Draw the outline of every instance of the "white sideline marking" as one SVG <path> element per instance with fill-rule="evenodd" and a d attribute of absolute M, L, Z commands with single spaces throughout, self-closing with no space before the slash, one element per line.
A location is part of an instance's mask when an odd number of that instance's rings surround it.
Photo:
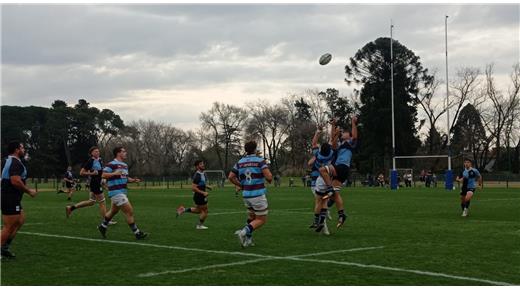
<path fill-rule="evenodd" d="M 385 248 L 382 246 L 378 247 L 374 247 L 356 248 L 343 250 L 339 250 L 309 254 L 290 256 L 285 257 L 283 256 L 276 257 L 276 256 L 257 259 L 243 261 L 223 264 L 218 264 L 200 267 L 183 269 L 177 270 L 171 270 L 160 272 L 152 272 L 140 274 L 139 273 L 138 277 L 150 277 L 167 274 L 175 274 L 188 272 L 193 271 L 197 271 L 216 268 L 221 268 L 239 265 L 241 265 L 260 262 L 264 261 L 277 260 L 300 258 L 311 256 L 325 255 L 327 254 L 345 252 L 350 252 L 368 250 L 383 248 Z"/>
<path fill-rule="evenodd" d="M 97 239 L 60 235 L 40 233 L 30 232 L 19 232 L 20 234 L 24 234 L 37 236 L 58 238 L 108 243 L 132 245 L 148 247 L 162 248 L 178 250 L 210 253 L 230 255 L 241 256 L 247 256 L 261 258 L 256 260 L 270 259 L 268 260 L 282 259 L 306 262 L 336 264 L 364 268 L 368 268 L 391 271 L 411 273 L 420 275 L 449 278 L 460 280 L 472 281 L 485 283 L 493 285 L 506 286 L 513 286 L 514 284 L 498 281 L 463 276 L 451 275 L 442 273 L 416 270 L 368 264 L 364 264 L 351 262 L 330 260 L 308 259 L 296 256 L 291 256 L 283 257 L 241 252 L 233 252 L 182 247 L 152 244 L 148 244 L 136 242 L 119 241 L 115 240 Z M 249 261 L 243 261 L 244 263 Z"/>

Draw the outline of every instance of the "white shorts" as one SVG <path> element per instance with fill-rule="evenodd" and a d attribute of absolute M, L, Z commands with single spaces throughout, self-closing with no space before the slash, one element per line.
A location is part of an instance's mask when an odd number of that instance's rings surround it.
<path fill-rule="evenodd" d="M 316 192 L 324 193 L 326 192 L 328 187 L 323 178 L 321 176 L 316 180 L 316 184 L 314 188 L 314 192 L 316 195 Z"/>
<path fill-rule="evenodd" d="M 260 196 L 249 198 L 244 198 L 244 204 L 248 209 L 250 212 L 255 214 L 256 215 L 263 216 L 268 214 L 268 204 L 265 194 Z"/>
<path fill-rule="evenodd" d="M 121 206 L 129 202 L 128 198 L 127 198 L 126 194 L 121 193 L 111 197 L 110 198 L 113 204 L 117 206 Z"/>

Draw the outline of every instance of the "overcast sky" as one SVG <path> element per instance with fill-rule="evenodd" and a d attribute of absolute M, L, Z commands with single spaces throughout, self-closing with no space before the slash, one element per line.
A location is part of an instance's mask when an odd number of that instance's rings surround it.
<path fill-rule="evenodd" d="M 326 5 L 200 5 L 71 5 L 2 5 L 2 104 L 50 106 L 53 100 L 62 99 L 72 104 L 83 97 L 99 108 L 111 108 L 127 122 L 141 118 L 163 121 L 185 128 L 198 128 L 200 112 L 208 109 L 215 100 L 240 105 L 259 98 L 275 101 L 292 93 L 299 93 L 308 88 L 326 89 L 333 86 L 347 96 L 352 90 L 343 82 L 345 61 L 366 43 L 382 36 L 389 36 L 390 18 L 395 22 L 394 38 L 419 55 L 425 67 L 438 70 L 444 78 L 444 15 L 449 15 L 449 48 L 450 76 L 461 66 L 481 66 L 494 61 L 497 78 L 505 89 L 512 64 L 519 60 L 519 5 L 404 5 L 360 5 L 348 4 Z M 327 66 L 318 66 L 317 59 L 324 52 L 333 53 L 333 61 Z"/>

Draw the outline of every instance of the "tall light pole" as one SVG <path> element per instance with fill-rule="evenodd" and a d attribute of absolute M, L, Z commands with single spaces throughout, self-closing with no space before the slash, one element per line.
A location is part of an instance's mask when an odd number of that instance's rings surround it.
<path fill-rule="evenodd" d="M 391 69 L 391 105 L 392 127 L 392 160 L 391 183 L 391 189 L 397 189 L 398 184 L 397 183 L 397 172 L 396 168 L 395 149 L 395 129 L 394 106 L 394 71 L 393 48 L 393 23 L 391 19 L 390 32 L 391 39 L 390 44 Z"/>
<path fill-rule="evenodd" d="M 449 190 L 453 190 L 453 176 L 451 164 L 451 151 L 450 130 L 450 126 L 449 103 L 449 91 L 448 68 L 448 52 L 447 29 L 447 21 L 449 16 L 445 15 L 445 51 L 446 73 L 446 102 L 447 124 L 447 136 L 448 158 L 448 169 L 445 176 L 445 189 Z"/>

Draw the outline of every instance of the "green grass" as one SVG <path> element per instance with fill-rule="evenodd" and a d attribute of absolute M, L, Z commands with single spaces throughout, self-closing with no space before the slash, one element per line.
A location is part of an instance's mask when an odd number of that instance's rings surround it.
<path fill-rule="evenodd" d="M 482 279 L 520 285 L 520 193 L 518 189 L 486 189 L 477 192 L 471 206 L 470 217 L 461 218 L 458 192 L 448 192 L 441 189 L 402 189 L 395 191 L 377 188 L 349 188 L 342 190 L 349 216 L 345 227 L 339 230 L 333 229 L 330 236 L 319 235 L 308 229 L 312 216 L 312 196 L 308 188 L 269 188 L 268 198 L 271 209 L 267 224 L 254 234 L 256 247 L 241 249 L 233 233 L 244 225 L 245 214 L 241 198 L 235 198 L 233 188 L 215 189 L 210 196 L 210 215 L 206 221 L 209 231 L 195 231 L 197 216 L 187 214 L 175 219 L 175 209 L 178 204 L 192 205 L 191 193 L 186 189 L 162 189 L 132 190 L 128 198 L 133 202 L 137 224 L 151 235 L 144 241 L 135 241 L 121 214 L 116 217 L 118 224 L 109 228 L 107 241 L 123 241 L 127 243 L 110 243 L 102 241 L 96 229 L 100 219 L 97 206 L 78 210 L 67 220 L 64 214 L 65 196 L 43 191 L 35 200 L 24 196 L 23 204 L 27 215 L 26 223 L 11 248 L 17 255 L 17 259 L 1 262 L 1 285 L 490 285 Z M 343 252 L 305 257 L 305 261 L 278 258 L 364 247 L 384 247 L 365 251 Z M 269 255 L 265 261 L 199 270 L 188 270 L 207 266 L 255 260 Z M 443 276 L 407 272 L 403 269 L 481 279 L 476 281 Z M 83 240 L 31 235 L 27 232 L 86 238 L 95 240 Z M 164 247 L 140 246 L 136 244 L 167 246 L 222 251 L 218 253 Z M 149 277 L 139 277 L 142 273 L 187 270 L 181 273 L 171 273 Z M 74 202 L 88 197 L 84 191 L 75 194 Z M 381 268 L 366 265 L 385 266 Z"/>

